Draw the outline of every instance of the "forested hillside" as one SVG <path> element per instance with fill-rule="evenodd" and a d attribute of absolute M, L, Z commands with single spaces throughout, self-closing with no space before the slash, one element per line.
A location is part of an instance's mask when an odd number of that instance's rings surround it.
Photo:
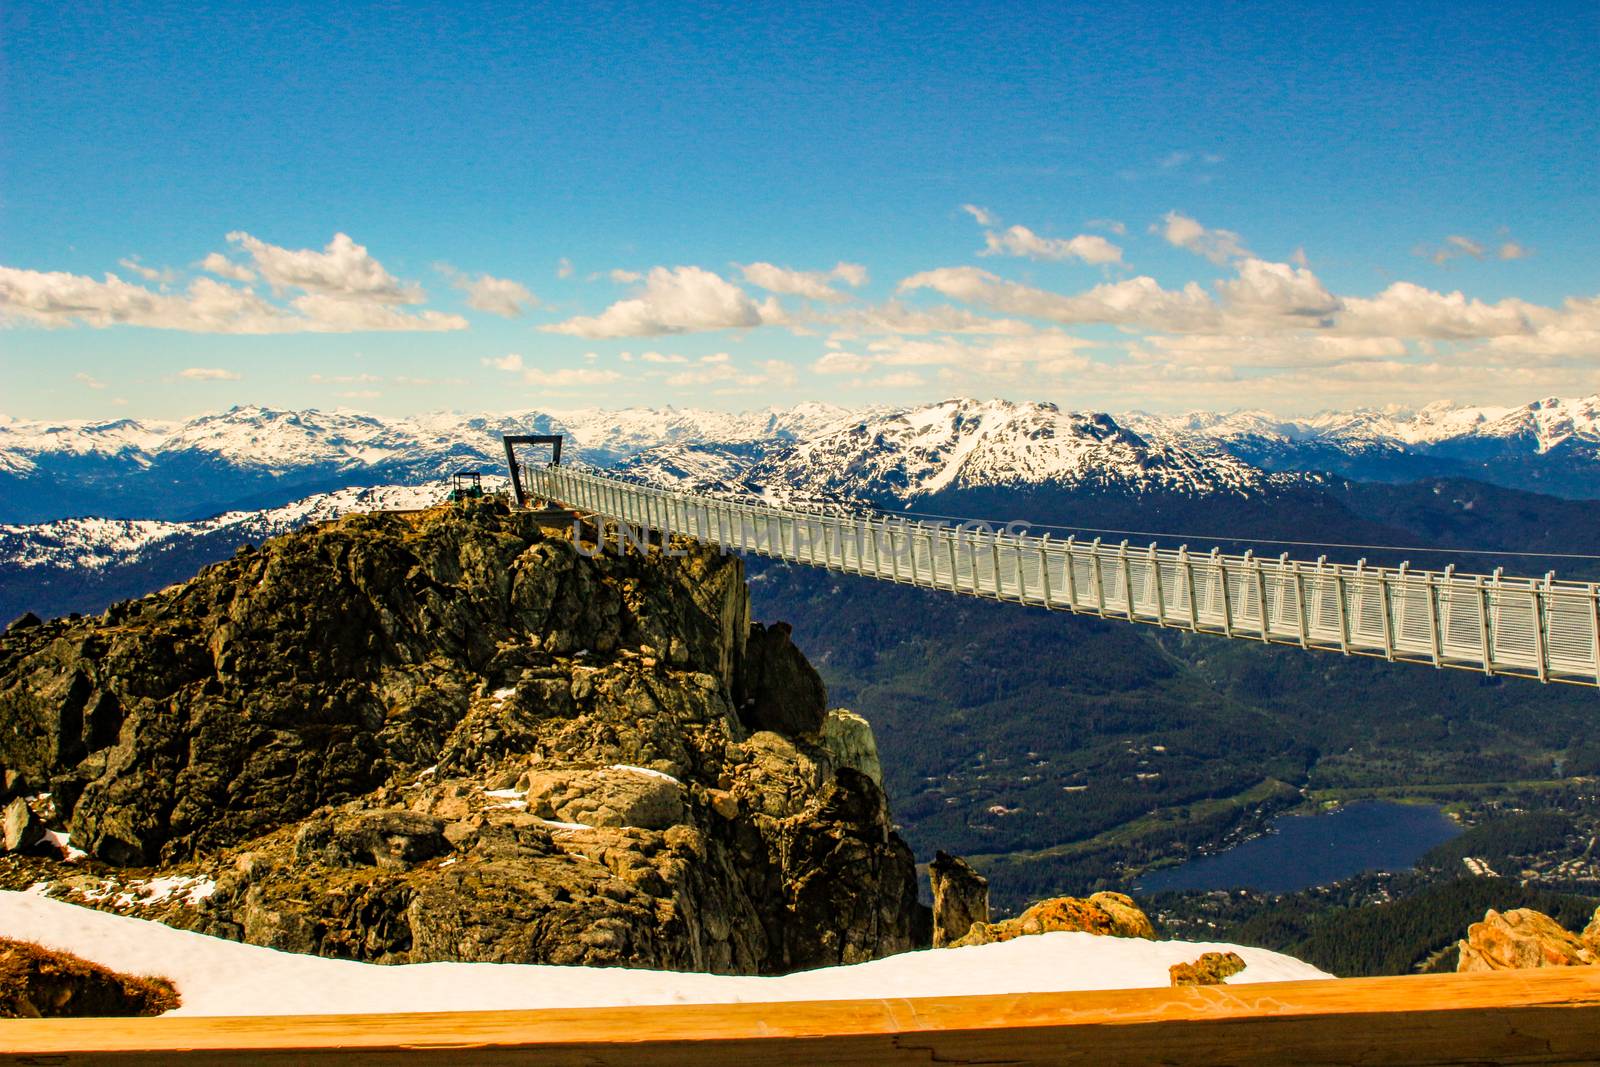
<path fill-rule="evenodd" d="M 758 614 L 792 620 L 796 640 L 825 674 L 832 701 L 863 713 L 875 724 L 898 817 L 919 853 L 938 847 L 969 854 L 989 873 L 997 906 L 1008 908 L 1046 894 L 1127 885 L 1133 872 L 1258 827 L 1262 816 L 1302 801 L 1301 789 L 1346 792 L 1521 782 L 1598 771 L 1592 691 L 1222 640 L 941 594 L 758 560 L 752 589 Z"/>

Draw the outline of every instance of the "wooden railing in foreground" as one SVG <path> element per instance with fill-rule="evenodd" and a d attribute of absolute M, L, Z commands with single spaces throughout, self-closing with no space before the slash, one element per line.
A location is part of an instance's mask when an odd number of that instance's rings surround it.
<path fill-rule="evenodd" d="M 916 999 L 397 1015 L 101 1020 L 17 1020 L 0 1022 L 0 1064 L 207 1064 L 340 1062 L 346 1064 L 584 1064 L 626 1067 L 809 1064 L 1064 1064 L 1112 1067 L 1116 1065 L 1539 1064 L 1600 1063 L 1600 968 L 1579 967 L 1464 975 L 1417 976 L 1199 988 Z"/>

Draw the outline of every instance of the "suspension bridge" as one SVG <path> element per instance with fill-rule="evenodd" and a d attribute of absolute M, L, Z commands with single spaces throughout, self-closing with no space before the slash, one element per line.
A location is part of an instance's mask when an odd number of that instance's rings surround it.
<path fill-rule="evenodd" d="M 1595 583 L 1506 575 L 1365 565 L 1240 554 L 1210 553 L 1000 530 L 979 522 L 954 525 L 887 514 L 788 507 L 643 486 L 609 475 L 559 465 L 559 443 L 550 465 L 519 464 L 514 445 L 549 438 L 506 439 L 516 502 L 524 507 L 535 497 L 583 511 L 624 527 L 686 536 L 710 545 L 889 582 L 1221 637 L 1505 676 L 1600 687 L 1600 588 Z"/>

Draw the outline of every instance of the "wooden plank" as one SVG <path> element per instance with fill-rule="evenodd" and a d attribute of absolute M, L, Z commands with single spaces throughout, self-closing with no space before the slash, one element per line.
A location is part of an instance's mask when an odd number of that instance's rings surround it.
<path fill-rule="evenodd" d="M 107 1064 L 347 1063 L 591 1064 L 648 1067 L 655 1065 L 1004 1063 L 1093 1065 L 1170 1064 L 1562 1064 L 1600 1063 L 1600 968 L 1577 967 L 1462 975 L 1436 975 L 1214 987 L 943 998 L 499 1012 L 296 1017 L 15 1020 L 0 1021 L 0 1063 Z"/>

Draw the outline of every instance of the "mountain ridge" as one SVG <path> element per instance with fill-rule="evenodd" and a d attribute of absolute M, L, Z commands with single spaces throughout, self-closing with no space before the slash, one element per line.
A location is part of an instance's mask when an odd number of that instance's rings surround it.
<path fill-rule="evenodd" d="M 395 418 L 342 409 L 294 411 L 248 405 L 183 421 L 130 419 L 47 421 L 0 416 L 0 522 L 39 522 L 78 516 L 176 520 L 204 519 L 228 510 L 273 508 L 320 491 L 441 479 L 457 469 L 501 466 L 498 437 L 508 433 L 563 433 L 572 459 L 610 468 L 659 449 L 729 449 L 756 462 L 777 448 L 802 448 L 802 463 L 872 429 L 897 456 L 874 471 L 934 490 L 965 484 L 1030 483 L 1058 474 L 1066 481 L 1092 482 L 1102 470 L 1113 484 L 1137 457 L 1152 480 L 1215 487 L 1246 487 L 1260 478 L 1247 467 L 1270 473 L 1324 472 L 1362 481 L 1403 482 L 1435 477 L 1466 478 L 1572 498 L 1600 498 L 1600 395 L 1576 398 L 1547 397 L 1518 407 L 1436 404 L 1410 411 L 1353 410 L 1287 420 L 1260 410 L 1163 415 L 1069 410 L 1051 403 L 955 398 L 923 405 L 846 407 L 818 402 L 733 413 L 674 407 L 483 413 L 434 412 Z M 800 468 L 784 473 L 775 459 L 767 478 L 792 484 L 817 478 Z M 955 465 L 939 462 L 968 447 L 976 453 Z"/>

